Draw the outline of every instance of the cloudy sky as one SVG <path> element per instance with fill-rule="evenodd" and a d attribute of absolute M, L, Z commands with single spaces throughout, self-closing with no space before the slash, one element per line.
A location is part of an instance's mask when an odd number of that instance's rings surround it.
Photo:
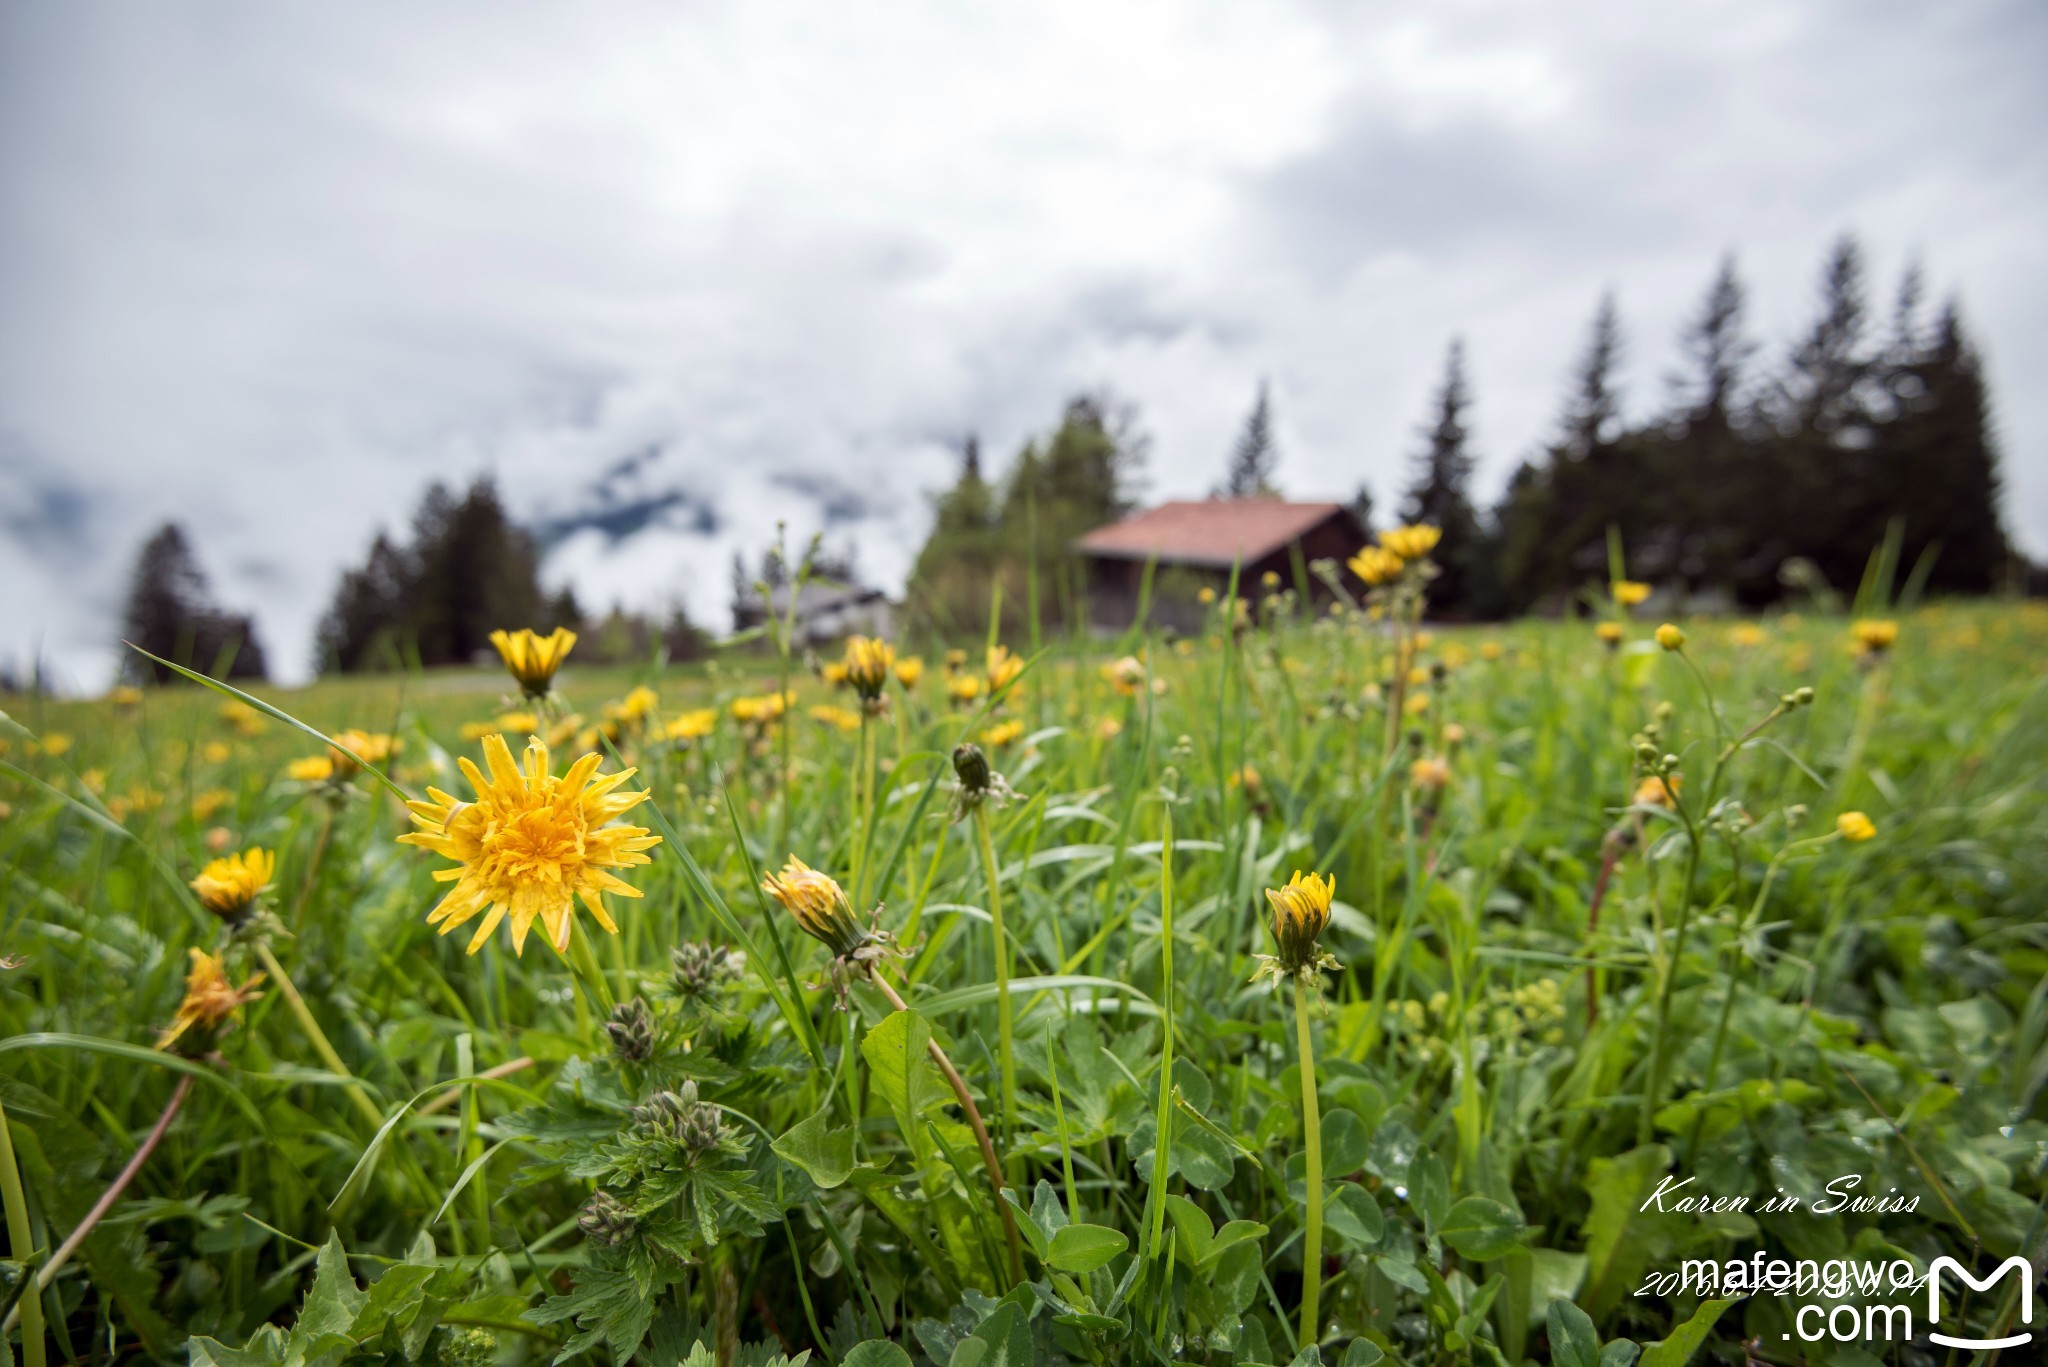
<path fill-rule="evenodd" d="M 224 601 L 255 610 L 276 664 L 303 676 L 313 625 L 336 580 L 380 526 L 401 526 L 428 480 L 493 472 L 521 517 L 560 521 L 620 499 L 679 497 L 635 536 L 571 535 L 545 566 L 592 605 L 677 599 L 722 626 L 733 548 L 759 553 L 777 522 L 854 537 L 868 572 L 898 585 L 968 430 L 1003 461 L 1078 388 L 1108 385 L 1137 404 L 1154 441 L 1151 495 L 1198 494 L 1214 483 L 1260 377 L 1271 378 L 1290 494 L 1395 497 L 1448 338 L 1468 339 L 1487 489 L 1544 437 L 1596 295 L 1615 288 L 1629 329 L 1632 410 L 1660 402 L 1674 334 L 1723 250 L 1738 251 L 1759 337 L 1780 350 L 1810 314 L 1821 253 L 1845 229 L 1865 239 L 1881 302 L 1910 255 L 1962 300 L 1992 366 L 2015 532 L 2038 555 L 2048 543 L 2048 201 L 2048 11 L 2029 1 L 1345 3 L 1028 0 L 1023 3 L 288 4 L 5 2 L 0 35 L 0 661 L 43 653 L 72 687 L 102 684 L 133 550 L 165 518 L 187 525 Z"/>

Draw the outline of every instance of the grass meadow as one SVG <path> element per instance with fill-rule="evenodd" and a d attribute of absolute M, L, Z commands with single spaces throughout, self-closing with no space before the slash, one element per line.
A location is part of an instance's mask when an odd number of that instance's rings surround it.
<path fill-rule="evenodd" d="M 1020 673 L 980 640 L 885 663 L 876 700 L 772 640 L 687 668 L 563 669 L 537 704 L 497 669 L 361 677 L 252 694 L 373 763 L 359 766 L 278 717 L 194 685 L 88 701 L 0 698 L 0 1101 L 6 1106 L 9 1352 L 26 1361 L 254 1364 L 612 1362 L 965 1367 L 1125 1363 L 1560 1364 L 1941 1361 L 1922 1296 L 1856 1289 L 1823 1304 L 1912 1301 L 1918 1345 L 1803 1336 L 1797 1295 L 1671 1284 L 1686 1260 L 1959 1261 L 1979 1272 L 2041 1248 L 2048 1039 L 2047 612 L 2038 605 L 1932 605 L 1896 612 L 1896 639 L 1876 646 L 1841 614 L 1685 621 L 1675 650 L 1611 606 L 1612 645 L 1587 622 L 1419 630 L 1353 610 L 1313 616 L 1280 593 L 1187 639 L 1008 641 Z M 619 818 L 662 838 L 605 901 L 616 935 L 583 907 L 525 939 L 429 925 L 450 859 L 395 840 L 413 826 L 394 792 L 474 797 L 456 762 L 532 730 L 550 739 L 554 775 L 588 752 L 651 796 Z M 1948 1303 L 1948 1334 L 2015 1333 L 2017 1280 Z M 253 848 L 275 854 L 232 917 L 209 912 L 208 863 Z M 1652 1193 L 1685 1182 L 1724 1209 L 1660 1209 Z M 185 1002 L 197 949 L 225 975 Z"/>

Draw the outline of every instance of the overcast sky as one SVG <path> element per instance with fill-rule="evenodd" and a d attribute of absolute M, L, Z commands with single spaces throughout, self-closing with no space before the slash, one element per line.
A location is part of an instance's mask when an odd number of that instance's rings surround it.
<path fill-rule="evenodd" d="M 1154 441 L 1150 495 L 1198 495 L 1214 483 L 1261 376 L 1272 382 L 1287 493 L 1395 499 L 1448 338 L 1467 338 L 1486 491 L 1545 436 L 1597 294 L 1616 289 L 1628 330 L 1630 411 L 1659 405 L 1677 331 L 1723 251 L 1738 251 L 1757 335 L 1778 353 L 1811 313 L 1822 252 L 1845 229 L 1862 235 L 1881 312 L 1909 255 L 1962 303 L 1991 364 L 2015 532 L 2038 555 L 2048 535 L 2048 11 L 2036 2 L 1716 3 L 1157 3 L 305 4 L 0 0 L 0 657 L 24 664 L 38 644 L 73 688 L 103 684 L 133 551 L 156 523 L 183 521 L 226 603 L 254 609 L 278 672 L 304 676 L 313 626 L 339 574 L 381 526 L 403 526 L 427 481 L 493 471 L 520 517 L 566 518 L 613 497 L 687 495 L 637 536 L 574 535 L 544 567 L 592 606 L 683 598 L 698 618 L 723 628 L 733 548 L 757 554 L 777 522 L 856 537 L 863 567 L 897 587 L 970 429 L 999 466 L 1079 388 L 1107 385 L 1135 402 Z"/>

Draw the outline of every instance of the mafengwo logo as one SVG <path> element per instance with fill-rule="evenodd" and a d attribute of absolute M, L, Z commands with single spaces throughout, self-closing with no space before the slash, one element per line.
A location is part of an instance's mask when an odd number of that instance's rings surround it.
<path fill-rule="evenodd" d="M 2016 1273 L 2020 1279 L 2020 1320 L 2031 1326 L 2033 1294 L 2033 1268 L 2025 1257 L 2014 1255 L 1983 1280 L 1976 1278 L 1954 1258 L 1944 1256 L 1934 1259 L 1927 1275 L 1928 1312 L 1930 1324 L 1939 1323 L 1942 1317 L 1941 1279 L 1944 1268 L 1951 1270 L 1974 1291 L 1983 1292 L 2000 1282 L 2008 1273 Z M 2000 1349 L 2019 1346 L 2030 1342 L 2033 1336 L 2031 1331 L 1994 1339 L 1961 1338 L 1930 1330 L 1929 1337 L 1932 1342 L 1949 1347 L 1969 1350 Z"/>

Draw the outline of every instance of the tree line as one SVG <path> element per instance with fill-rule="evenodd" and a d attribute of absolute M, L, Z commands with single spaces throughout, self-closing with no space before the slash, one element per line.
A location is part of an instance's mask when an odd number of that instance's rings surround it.
<path fill-rule="evenodd" d="M 1565 608 L 1574 593 L 1606 576 L 1609 529 L 1622 535 L 1633 576 L 1748 608 L 1768 605 L 1795 587 L 1854 588 L 1872 550 L 1896 530 L 1903 561 L 1932 593 L 1987 593 L 2036 572 L 2012 548 L 2002 522 L 1998 449 L 1983 362 L 1953 298 L 1930 310 L 1919 269 L 1907 268 L 1884 318 L 1871 306 L 1861 247 L 1845 236 L 1827 253 L 1814 319 L 1780 358 L 1767 362 L 1747 327 L 1748 294 L 1732 258 L 1724 259 L 1678 337 L 1680 364 L 1661 407 L 1645 420 L 1627 421 L 1617 378 L 1627 343 L 1613 294 L 1597 303 L 1550 438 L 1515 469 L 1495 506 L 1481 509 L 1473 493 L 1472 390 L 1462 342 L 1452 341 L 1396 516 L 1443 528 L 1432 608 L 1450 618 L 1495 618 Z M 403 539 L 379 532 L 362 564 L 345 572 L 317 631 L 316 664 L 322 673 L 470 663 L 485 652 L 497 626 L 568 627 L 586 636 L 582 660 L 644 658 L 659 646 L 676 659 L 703 653 L 710 641 L 678 605 L 659 618 L 620 609 L 593 621 L 569 590 L 543 591 L 534 537 L 511 520 L 488 477 L 461 493 L 431 485 Z M 1131 405 L 1098 391 L 1070 399 L 1051 433 L 1028 442 L 1000 477 L 986 472 L 978 441 L 966 439 L 957 483 L 936 497 L 932 529 L 909 578 L 910 626 L 955 638 L 981 632 L 996 601 L 1010 630 L 1032 620 L 1055 628 L 1084 620 L 1085 572 L 1070 548 L 1080 536 L 1136 507 L 1149 445 Z M 250 618 L 218 606 L 183 530 L 166 524 L 144 544 L 130 585 L 123 637 L 168 660 L 237 677 L 262 677 L 267 659 Z M 1272 396 L 1263 382 L 1214 493 L 1231 498 L 1279 496 Z M 735 611 L 788 575 L 771 551 L 755 581 L 735 562 Z M 1370 528 L 1375 500 L 1361 485 L 1351 505 Z M 833 558 L 832 576 L 855 579 L 851 548 Z M 169 673 L 143 661 L 126 667 L 138 679 Z"/>
<path fill-rule="evenodd" d="M 1920 270 L 1907 268 L 1886 319 L 1873 314 L 1860 245 L 1844 236 L 1827 253 L 1815 320 L 1774 364 L 1747 330 L 1748 295 L 1732 258 L 1724 259 L 1678 338 L 1681 361 L 1662 406 L 1644 421 L 1626 421 L 1617 377 L 1627 343 L 1613 294 L 1598 302 L 1551 437 L 1515 469 L 1496 505 L 1483 509 L 1474 495 L 1473 394 L 1462 341 L 1451 342 L 1396 517 L 1443 528 L 1431 607 L 1448 618 L 1493 618 L 1564 609 L 1577 591 L 1606 577 L 1609 529 L 1622 535 L 1632 574 L 1703 600 L 1755 608 L 1817 583 L 1853 590 L 1873 550 L 1897 530 L 1903 562 L 1931 592 L 1988 593 L 2030 572 L 2003 530 L 1997 444 L 1983 363 L 1953 298 L 1929 312 Z M 984 621 L 995 583 L 1013 607 L 1029 578 L 1054 587 L 1043 620 L 1066 621 L 1078 596 L 1070 542 L 1130 509 L 1144 448 L 1127 407 L 1114 430 L 1103 422 L 1100 398 L 1073 401 L 1051 439 L 1029 443 L 1006 479 L 991 483 L 971 442 L 956 486 L 937 498 L 934 528 L 910 581 L 912 615 L 936 626 Z M 1214 494 L 1229 499 L 1279 496 L 1272 399 L 1263 382 Z M 1361 486 L 1351 507 L 1370 528 L 1375 499 Z"/>
<path fill-rule="evenodd" d="M 316 631 L 314 664 L 319 673 L 355 673 L 473 663 L 490 657 L 489 634 L 497 629 L 566 627 L 580 635 L 577 658 L 596 663 L 646 659 L 658 648 L 674 660 L 707 653 L 711 640 L 677 604 L 660 616 L 630 612 L 617 604 L 603 617 L 588 614 L 568 587 L 549 595 L 540 584 L 540 553 L 530 532 L 513 521 L 487 475 L 459 494 L 437 481 L 424 494 L 406 538 L 378 532 L 362 564 L 344 571 Z M 181 665 L 228 677 L 264 678 L 267 660 L 249 617 L 219 608 L 182 528 L 168 523 L 145 543 L 132 578 L 124 621 L 125 638 Z M 126 666 L 130 678 L 160 682 L 176 677 L 166 669 L 140 661 Z"/>

